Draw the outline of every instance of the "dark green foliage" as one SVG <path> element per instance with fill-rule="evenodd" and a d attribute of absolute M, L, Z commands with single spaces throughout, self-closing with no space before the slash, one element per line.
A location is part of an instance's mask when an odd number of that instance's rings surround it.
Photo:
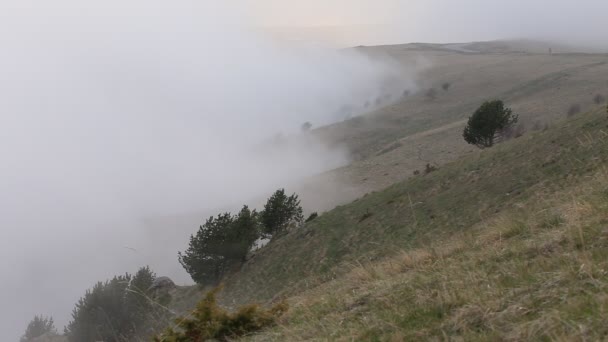
<path fill-rule="evenodd" d="M 303 222 L 303 212 L 298 197 L 295 193 L 290 196 L 287 196 L 284 189 L 279 189 L 270 197 L 264 207 L 264 209 L 260 214 L 260 220 L 262 224 L 263 233 L 267 236 L 273 236 L 285 232 L 291 224 L 299 224 Z"/>
<path fill-rule="evenodd" d="M 480 148 L 485 148 L 493 146 L 496 140 L 501 133 L 517 122 L 518 116 L 513 114 L 511 109 L 505 107 L 503 102 L 499 100 L 492 100 L 494 101 L 485 102 L 479 107 L 469 119 L 463 133 L 463 137 L 467 143 L 475 145 Z"/>
<path fill-rule="evenodd" d="M 126 290 L 131 279 L 131 275 L 126 274 L 123 276 L 116 276 L 111 280 L 104 282 L 99 282 L 91 289 L 86 291 L 85 295 L 79 299 L 72 313 L 72 320 L 67 324 L 65 332 L 70 341 L 86 342 L 87 341 L 121 341 L 124 332 L 129 331 L 129 325 L 128 312 L 124 300 Z"/>
<path fill-rule="evenodd" d="M 227 252 L 226 257 L 231 260 L 240 261 L 244 261 L 247 254 L 260 236 L 260 229 L 258 221 L 258 213 L 254 210 L 250 210 L 247 206 L 243 206 L 240 212 L 234 217 L 231 225 L 227 232 L 226 243 Z"/>
<path fill-rule="evenodd" d="M 282 302 L 267 310 L 262 309 L 256 305 L 247 305 L 240 308 L 234 313 L 229 313 L 218 306 L 216 300 L 216 296 L 218 288 L 207 293 L 204 299 L 200 301 L 195 310 L 188 316 L 176 319 L 174 328 L 170 328 L 163 334 L 154 339 L 158 342 L 183 342 L 217 340 L 222 341 L 229 341 L 244 335 L 257 331 L 275 324 L 277 319 L 288 309 L 286 302 Z"/>
<path fill-rule="evenodd" d="M 48 317 L 40 316 L 36 315 L 32 321 L 30 321 L 26 329 L 25 334 L 21 337 L 20 342 L 26 342 L 31 341 L 36 338 L 48 333 L 56 333 L 54 322 L 52 317 Z"/>
<path fill-rule="evenodd" d="M 200 227 L 196 235 L 191 236 L 188 249 L 183 253 L 179 252 L 179 261 L 195 282 L 205 285 L 217 285 L 230 266 L 243 262 L 247 254 L 260 235 L 257 212 L 244 206 L 240 212 L 234 216 L 229 213 L 220 214 L 215 217 L 210 217 L 204 225 Z"/>
<path fill-rule="evenodd" d="M 307 223 L 314 220 L 314 219 L 318 217 L 318 213 L 316 212 L 314 212 L 309 215 L 309 217 L 304 221 Z"/>
<path fill-rule="evenodd" d="M 133 276 L 127 273 L 121 276 L 117 276 L 105 282 L 99 282 L 91 289 L 86 291 L 85 295 L 79 299 L 72 312 L 72 319 L 65 328 L 65 333 L 69 340 L 81 342 L 94 341 L 129 341 L 135 336 L 141 335 L 149 317 L 153 311 L 149 296 L 148 290 L 155 278 L 155 274 L 147 267 L 143 267 Z"/>
<path fill-rule="evenodd" d="M 133 334 L 139 336 L 145 335 L 147 333 L 142 330 L 150 319 L 155 314 L 155 309 L 149 291 L 156 278 L 156 274 L 147 266 L 139 269 L 134 276 L 133 276 L 125 294 L 125 302 L 133 329 Z"/>

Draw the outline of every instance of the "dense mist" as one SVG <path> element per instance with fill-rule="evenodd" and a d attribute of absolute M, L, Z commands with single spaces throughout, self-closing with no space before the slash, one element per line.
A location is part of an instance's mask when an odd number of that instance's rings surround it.
<path fill-rule="evenodd" d="M 344 107 L 353 108 L 348 115 L 361 114 L 356 106 L 382 93 L 414 90 L 413 73 L 389 60 L 371 59 L 351 51 L 322 50 L 308 46 L 283 46 L 250 30 L 240 12 L 227 5 L 184 0 L 167 2 L 125 1 L 84 2 L 63 0 L 51 2 L 3 1 L 0 10 L 0 156 L 0 225 L 3 233 L 0 242 L 0 273 L 3 279 L 0 292 L 0 329 L 4 340 L 16 340 L 34 314 L 53 315 L 61 331 L 76 300 L 97 281 L 149 264 L 160 275 L 168 275 L 181 284 L 190 280 L 177 262 L 177 251 L 186 248 L 188 237 L 208 215 L 268 195 L 273 189 L 348 163 L 348 153 L 341 148 L 329 148 L 309 135 L 300 133 L 301 124 L 308 121 L 316 126 L 344 119 Z M 200 213 L 199 220 L 186 227 L 164 218 L 185 214 Z"/>

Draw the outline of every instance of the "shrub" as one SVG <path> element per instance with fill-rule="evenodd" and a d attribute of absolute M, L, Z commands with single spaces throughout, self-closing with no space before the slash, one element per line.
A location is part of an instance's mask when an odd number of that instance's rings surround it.
<path fill-rule="evenodd" d="M 598 94 L 596 95 L 595 95 L 593 100 L 595 104 L 599 105 L 606 101 L 606 99 L 603 95 L 599 94 Z"/>
<path fill-rule="evenodd" d="M 314 212 L 309 215 L 309 217 L 304 221 L 307 223 L 311 221 L 312 221 L 318 217 L 318 213 L 316 212 Z"/>
<path fill-rule="evenodd" d="M 21 337 L 20 342 L 27 342 L 32 341 L 37 338 L 45 334 L 55 334 L 56 330 L 53 319 L 52 317 L 48 317 L 40 316 L 36 315 L 29 323 L 23 336 Z"/>
<path fill-rule="evenodd" d="M 516 123 L 519 117 L 513 114 L 511 109 L 505 107 L 503 102 L 499 100 L 492 100 L 494 101 L 485 102 L 469 117 L 467 125 L 463 132 L 463 136 L 466 142 L 475 145 L 480 148 L 485 148 L 493 146 L 498 136 L 504 131 Z"/>
<path fill-rule="evenodd" d="M 263 211 L 260 214 L 260 220 L 262 225 L 263 233 L 269 238 L 286 231 L 290 225 L 303 223 L 303 211 L 300 205 L 300 201 L 295 193 L 290 196 L 286 196 L 284 189 L 279 189 L 268 199 Z"/>
<path fill-rule="evenodd" d="M 448 91 L 451 85 L 451 83 L 447 82 L 446 82 L 442 84 L 442 88 L 444 91 Z"/>
<path fill-rule="evenodd" d="M 425 166 L 424 174 L 428 174 L 437 170 L 438 169 L 434 166 L 428 163 Z"/>
<path fill-rule="evenodd" d="M 415 176 L 420 174 L 420 171 L 418 170 L 414 170 L 413 173 Z"/>
<path fill-rule="evenodd" d="M 569 108 L 567 112 L 567 116 L 570 117 L 571 117 L 581 112 L 581 106 L 578 104 L 572 104 Z"/>
<path fill-rule="evenodd" d="M 267 310 L 262 309 L 257 305 L 247 305 L 240 308 L 235 313 L 230 313 L 217 306 L 216 295 L 219 289 L 216 288 L 206 294 L 205 298 L 199 302 L 195 310 L 193 310 L 189 316 L 175 319 L 175 327 L 170 328 L 164 333 L 154 339 L 155 341 L 174 342 L 201 341 L 213 340 L 228 341 L 265 328 L 274 325 L 279 317 L 288 309 L 286 302 L 282 302 Z"/>

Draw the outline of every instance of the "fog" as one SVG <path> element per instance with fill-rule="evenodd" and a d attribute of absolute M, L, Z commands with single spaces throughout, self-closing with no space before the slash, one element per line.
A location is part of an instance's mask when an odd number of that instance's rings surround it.
<path fill-rule="evenodd" d="M 168 275 L 181 284 L 191 282 L 177 261 L 177 251 L 187 248 L 188 237 L 203 221 L 203 215 L 265 196 L 276 188 L 348 163 L 347 151 L 330 147 L 299 131 L 302 123 L 308 121 L 316 126 L 343 119 L 340 108 L 387 91 L 398 93 L 414 87 L 412 71 L 389 60 L 373 59 L 348 51 L 323 50 L 309 46 L 285 46 L 253 31 L 237 6 L 184 0 L 161 3 L 145 1 L 1 1 L 0 16 L 0 157 L 0 226 L 3 234 L 0 243 L 0 329 L 3 340 L 17 340 L 34 314 L 53 315 L 61 332 L 76 301 L 94 283 L 125 272 L 135 272 L 139 266 L 149 265 L 160 275 Z M 186 227 L 169 218 L 200 213 L 199 220 Z"/>
<path fill-rule="evenodd" d="M 182 285 L 190 281 L 177 262 L 177 251 L 186 248 L 188 237 L 198 226 L 182 218 L 209 214 L 263 198 L 273 190 L 349 163 L 348 150 L 329 146 L 300 131 L 302 122 L 311 122 L 315 127 L 344 119 L 344 108 L 354 108 L 348 115 L 364 114 L 360 106 L 364 99 L 416 89 L 416 66 L 403 66 L 387 58 L 362 56 L 353 50 L 334 50 L 311 44 L 288 44 L 266 37 L 258 27 L 340 25 L 357 28 L 337 45 L 381 44 L 413 41 L 450 42 L 519 37 L 558 40 L 571 44 L 606 49 L 605 24 L 608 3 L 599 0 L 563 1 L 429 1 L 367 0 L 295 2 L 263 0 L 257 2 L 176 0 L 163 2 L 136 0 L 75 1 L 0 0 L 0 247 L 0 331 L 2 340 L 17 340 L 34 314 L 53 315 L 61 332 L 75 302 L 93 283 L 149 264 L 159 275 L 168 275 Z"/>

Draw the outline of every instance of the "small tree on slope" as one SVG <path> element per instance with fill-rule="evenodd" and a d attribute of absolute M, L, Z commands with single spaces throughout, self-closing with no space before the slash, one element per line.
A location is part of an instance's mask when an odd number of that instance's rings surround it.
<path fill-rule="evenodd" d="M 475 145 L 480 148 L 485 148 L 493 146 L 497 139 L 503 131 L 515 124 L 518 120 L 518 116 L 513 114 L 511 108 L 505 108 L 504 103 L 498 99 L 493 101 L 485 102 L 469 117 L 467 125 L 464 130 L 463 135 L 466 142 Z"/>
<path fill-rule="evenodd" d="M 182 253 L 178 253 L 180 262 L 195 282 L 205 285 L 217 285 L 225 273 L 229 270 L 232 265 L 236 265 L 244 261 L 247 254 L 260 235 L 258 216 L 256 210 L 252 211 L 245 205 L 238 214 L 233 216 L 229 213 L 220 214 L 215 217 L 210 217 L 195 235 L 191 236 L 188 249 Z"/>
<path fill-rule="evenodd" d="M 264 234 L 268 236 L 274 236 L 287 230 L 288 227 L 292 224 L 298 224 L 303 222 L 303 211 L 300 205 L 300 201 L 295 193 L 290 196 L 287 196 L 284 189 L 279 189 L 270 197 L 264 207 L 264 209 L 260 214 L 261 221 Z"/>

